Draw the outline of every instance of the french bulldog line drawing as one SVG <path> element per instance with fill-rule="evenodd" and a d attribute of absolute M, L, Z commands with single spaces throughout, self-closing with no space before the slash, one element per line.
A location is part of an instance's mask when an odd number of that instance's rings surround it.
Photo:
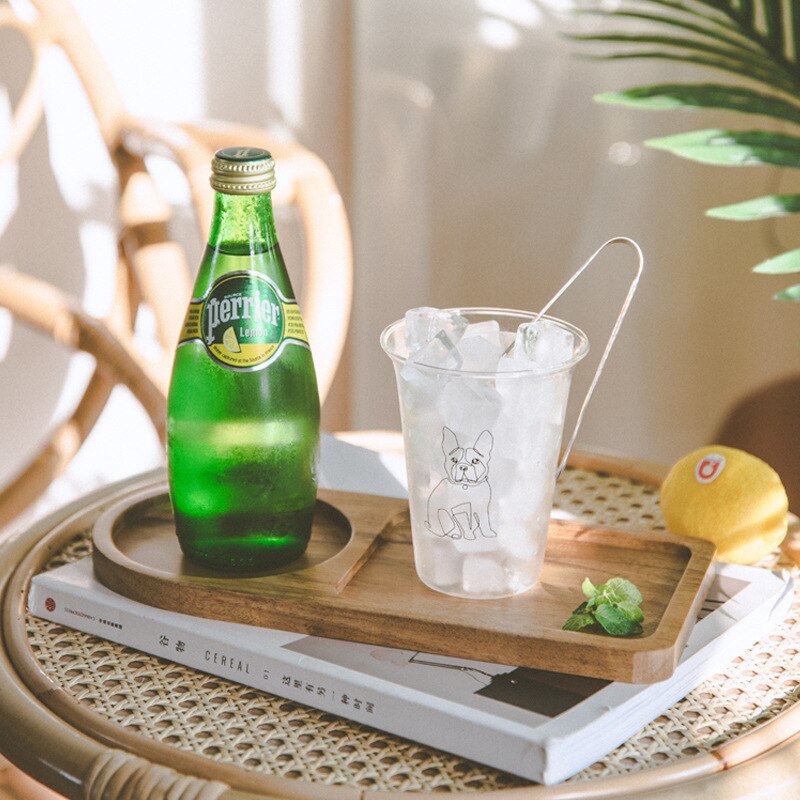
<path fill-rule="evenodd" d="M 436 536 L 457 539 L 475 540 L 479 535 L 486 538 L 492 538 L 497 536 L 490 523 L 489 510 L 491 499 L 491 488 L 488 480 L 490 456 L 494 441 L 491 432 L 485 429 L 470 447 L 461 447 L 454 432 L 444 426 L 442 444 L 446 477 L 434 488 L 429 497 L 426 527 Z"/>

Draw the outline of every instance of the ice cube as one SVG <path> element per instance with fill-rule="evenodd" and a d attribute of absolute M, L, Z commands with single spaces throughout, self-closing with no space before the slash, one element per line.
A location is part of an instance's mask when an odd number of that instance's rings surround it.
<path fill-rule="evenodd" d="M 541 525 L 537 526 L 535 518 L 529 524 L 515 524 L 503 526 L 501 542 L 504 551 L 514 559 L 526 561 L 536 557 L 544 545 L 544 538 L 546 538 L 546 528 L 541 532 Z"/>
<path fill-rule="evenodd" d="M 480 372 L 495 372 L 503 354 L 503 350 L 498 341 L 494 342 L 482 336 L 476 335 L 462 338 L 457 347 L 462 362 L 461 369 L 465 371 Z"/>
<path fill-rule="evenodd" d="M 444 334 L 453 345 L 457 344 L 468 327 L 468 321 L 460 314 L 454 310 L 443 309 L 445 310 L 437 310 L 433 318 L 431 336 L 440 334 Z"/>
<path fill-rule="evenodd" d="M 483 554 L 465 555 L 463 562 L 462 587 L 465 593 L 474 595 L 495 596 L 506 593 L 506 582 L 503 567 L 497 558 Z"/>
<path fill-rule="evenodd" d="M 508 372 L 517 372 L 531 367 L 527 359 L 521 359 L 515 358 L 513 353 L 504 353 L 504 354 L 498 361 L 496 371 L 501 373 Z"/>
<path fill-rule="evenodd" d="M 534 532 L 546 530 L 555 482 L 555 463 L 541 454 L 533 452 L 520 464 L 519 471 L 515 479 L 501 484 L 493 494 L 493 500 L 496 510 L 497 523 L 502 533 L 503 542 L 509 541 L 518 535 L 511 530 L 527 529 Z"/>
<path fill-rule="evenodd" d="M 461 447 L 471 447 L 476 437 L 484 430 L 490 429 L 501 413 L 503 400 L 501 395 L 493 385 L 491 381 L 459 376 L 446 383 L 436 400 L 436 408 L 444 426 L 448 427 L 456 433 Z"/>
<path fill-rule="evenodd" d="M 438 345 L 431 351 L 427 352 L 427 358 L 436 358 L 436 354 L 442 348 L 448 351 L 457 344 L 468 325 L 467 320 L 454 310 L 444 310 L 431 307 L 420 307 L 408 310 L 405 315 L 405 339 L 409 357 L 421 364 L 420 358 L 413 358 L 422 352 L 430 343 L 438 340 Z"/>
<path fill-rule="evenodd" d="M 574 350 L 574 337 L 572 332 L 549 320 L 539 320 L 535 322 L 522 323 L 518 329 L 513 354 L 513 358 L 517 360 L 527 360 L 540 367 L 549 368 L 557 366 L 571 360 Z"/>
<path fill-rule="evenodd" d="M 504 354 L 512 353 L 516 338 L 516 333 L 512 331 L 501 330 L 498 334 L 500 345 L 503 349 Z"/>
<path fill-rule="evenodd" d="M 489 320 L 481 322 L 469 324 L 463 334 L 463 338 L 480 337 L 487 339 L 499 345 L 500 339 L 500 328 L 497 320 Z"/>
<path fill-rule="evenodd" d="M 474 553 L 490 553 L 499 550 L 498 537 L 491 537 L 483 536 L 480 531 L 475 531 L 475 538 L 470 539 L 463 536 L 460 538 L 451 540 L 456 551 L 463 554 Z M 465 523 L 465 519 L 461 522 Z"/>
<path fill-rule="evenodd" d="M 469 324 L 465 330 L 458 344 L 458 348 L 462 358 L 462 369 L 466 371 L 495 372 L 499 360 L 503 355 L 506 348 L 501 340 L 499 323 L 495 320 L 488 320 L 482 322 Z"/>
<path fill-rule="evenodd" d="M 410 413 L 416 413 L 432 407 L 440 389 L 439 374 L 430 370 L 426 370 L 419 367 L 411 360 L 407 360 L 400 370 L 400 377 L 398 384 L 403 408 Z"/>
<path fill-rule="evenodd" d="M 418 307 L 407 311 L 404 318 L 405 322 L 404 327 L 406 345 L 409 353 L 413 353 L 419 349 L 431 339 L 431 331 L 433 318 L 438 309 L 431 307 Z"/>
<path fill-rule="evenodd" d="M 426 531 L 424 531 L 414 539 L 414 555 L 417 571 L 424 580 L 433 586 L 443 589 L 451 589 L 460 588 L 462 571 L 462 557 L 452 546 L 452 541 L 449 537 L 441 538 Z"/>
<path fill-rule="evenodd" d="M 571 376 L 570 371 L 565 371 L 541 375 L 531 371 L 531 362 L 504 358 L 498 366 L 499 373 L 495 380 L 495 386 L 503 401 L 503 433 L 514 439 L 515 452 L 533 446 L 540 451 L 545 446 L 536 444 L 537 438 L 545 434 L 548 445 L 554 438 L 560 440 L 569 391 Z M 554 427 L 541 431 L 536 429 L 537 425 Z"/>
<path fill-rule="evenodd" d="M 460 369 L 462 362 L 461 355 L 450 338 L 442 330 L 409 356 L 407 363 L 417 364 L 444 369 Z"/>

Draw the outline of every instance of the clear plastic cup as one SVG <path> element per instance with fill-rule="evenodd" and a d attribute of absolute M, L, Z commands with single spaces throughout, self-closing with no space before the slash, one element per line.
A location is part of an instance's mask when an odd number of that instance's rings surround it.
<path fill-rule="evenodd" d="M 405 449 L 414 558 L 418 577 L 431 589 L 458 597 L 484 599 L 505 597 L 525 592 L 536 584 L 542 568 L 559 459 L 567 401 L 574 366 L 588 353 L 588 339 L 582 331 L 566 322 L 550 317 L 541 318 L 559 333 L 562 357 L 546 366 L 506 356 L 494 362 L 492 369 L 480 369 L 484 348 L 487 352 L 486 365 L 492 363 L 488 343 L 460 341 L 465 356 L 441 350 L 434 354 L 438 365 L 425 364 L 418 353 L 409 358 L 405 319 L 389 325 L 381 334 L 381 346 L 395 365 Z M 487 342 L 512 349 L 518 325 L 535 320 L 536 314 L 520 311 L 484 308 L 447 309 L 465 318 L 468 323 L 486 323 Z"/>

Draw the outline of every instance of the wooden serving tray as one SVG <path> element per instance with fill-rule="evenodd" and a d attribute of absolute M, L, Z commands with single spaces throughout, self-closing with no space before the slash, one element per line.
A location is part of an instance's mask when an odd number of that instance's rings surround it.
<path fill-rule="evenodd" d="M 669 678 L 676 665 L 711 580 L 712 544 L 701 540 L 620 531 L 576 522 L 551 521 L 544 568 L 540 582 L 528 593 L 497 600 L 464 600 L 432 591 L 417 578 L 414 567 L 407 502 L 399 499 L 320 490 L 310 545 L 305 555 L 289 566 L 265 575 L 242 577 L 207 570 L 184 560 L 177 542 L 166 485 L 128 497 L 99 517 L 93 530 L 95 571 L 102 584 L 129 598 L 161 608 L 216 619 L 453 656 L 635 683 L 653 682 Z M 596 585 L 616 575 L 634 580 L 644 596 L 644 633 L 639 637 L 618 638 L 596 633 L 562 631 L 560 627 L 583 598 L 579 587 L 587 575 Z"/>

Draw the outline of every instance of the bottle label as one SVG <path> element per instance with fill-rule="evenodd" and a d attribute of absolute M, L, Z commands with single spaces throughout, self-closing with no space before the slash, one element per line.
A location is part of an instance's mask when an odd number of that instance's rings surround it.
<path fill-rule="evenodd" d="M 269 278 L 257 272 L 239 271 L 225 274 L 215 281 L 206 295 L 190 302 L 178 345 L 193 341 L 201 342 L 213 360 L 224 367 L 241 371 L 249 371 L 262 369 L 278 358 L 286 345 L 293 344 L 308 348 L 308 339 L 296 301 L 285 297 Z"/>

